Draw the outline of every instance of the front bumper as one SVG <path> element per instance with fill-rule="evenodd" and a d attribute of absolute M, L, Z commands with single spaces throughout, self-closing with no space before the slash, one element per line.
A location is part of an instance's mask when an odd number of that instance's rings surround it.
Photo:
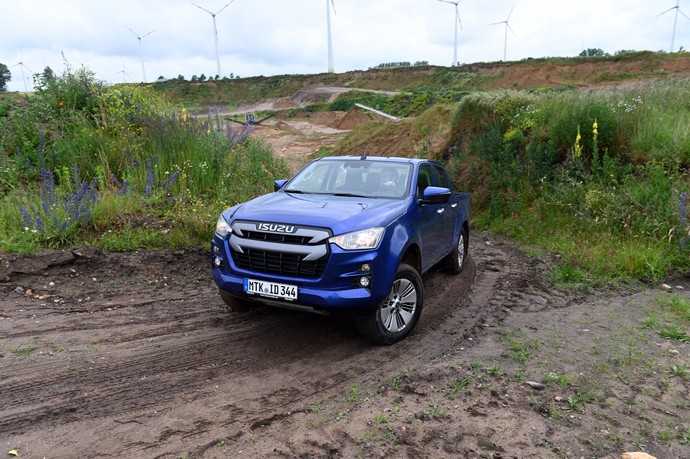
<path fill-rule="evenodd" d="M 249 299 L 263 302 L 272 306 L 309 310 L 325 313 L 365 310 L 376 307 L 389 293 L 397 266 L 390 266 L 390 258 L 385 255 L 382 249 L 386 240 L 382 241 L 381 247 L 376 250 L 348 252 L 331 243 L 329 259 L 323 272 L 318 278 L 308 278 L 271 274 L 240 269 L 233 260 L 228 240 L 214 236 L 212 244 L 212 262 L 215 257 L 223 259 L 220 268 L 212 263 L 212 270 L 214 279 L 219 288 L 240 299 Z M 243 282 L 245 278 L 295 285 L 298 287 L 298 298 L 296 302 L 282 301 L 250 295 L 244 292 Z M 362 275 L 370 278 L 369 288 L 362 288 L 358 283 Z M 363 264 L 369 264 L 371 268 L 370 272 L 364 274 L 360 269 Z"/>

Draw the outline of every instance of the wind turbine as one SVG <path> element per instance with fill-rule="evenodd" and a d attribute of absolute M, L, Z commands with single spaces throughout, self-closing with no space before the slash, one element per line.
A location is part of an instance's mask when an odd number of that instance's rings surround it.
<path fill-rule="evenodd" d="M 139 47 L 140 58 L 141 62 L 142 78 L 142 83 L 147 81 L 146 77 L 145 66 L 143 51 L 143 47 L 142 40 L 153 33 L 154 33 L 154 29 L 142 35 L 139 34 L 133 30 L 134 29 L 129 28 L 130 32 L 137 38 Z"/>
<path fill-rule="evenodd" d="M 332 35 L 331 10 L 332 6 L 334 14 L 336 13 L 334 0 L 326 0 L 327 24 L 327 36 L 328 58 L 328 73 L 334 73 L 334 61 Z"/>
<path fill-rule="evenodd" d="M 503 62 L 507 61 L 508 37 L 508 31 L 510 30 L 511 33 L 515 34 L 515 33 L 510 25 L 510 20 L 514 11 L 514 6 L 513 6 L 506 20 L 490 24 L 491 25 L 504 25 L 505 30 L 504 31 L 504 47 Z"/>
<path fill-rule="evenodd" d="M 690 20 L 690 18 L 680 7 L 680 0 L 676 0 L 676 5 L 663 12 L 658 15 L 658 17 L 662 16 L 674 10 L 675 10 L 674 20 L 670 52 L 674 52 L 675 48 L 675 44 L 677 28 L 678 18 L 679 14 L 683 15 L 686 19 Z"/>
<path fill-rule="evenodd" d="M 226 4 L 222 8 L 215 12 L 205 8 L 197 4 L 191 3 L 196 7 L 210 15 L 212 18 L 213 27 L 214 35 L 214 42 L 215 52 L 217 67 L 217 71 L 216 75 L 221 75 L 221 67 L 219 55 L 218 32 L 216 18 L 219 15 L 229 6 L 236 0 L 232 0 Z"/>
<path fill-rule="evenodd" d="M 460 1 L 442 0 L 437 0 L 441 2 L 449 4 L 454 6 L 455 10 L 454 29 L 454 48 L 453 61 L 452 66 L 458 65 L 458 28 L 463 26 L 460 18 L 459 9 Z"/>
<path fill-rule="evenodd" d="M 17 67 L 21 68 L 20 69 L 22 79 L 25 91 L 25 92 L 29 93 L 27 82 L 26 74 L 25 70 L 29 72 L 29 74 L 32 74 L 31 70 L 22 62 L 24 61 L 19 61 L 18 63 L 12 66 L 12 68 Z"/>
<path fill-rule="evenodd" d="M 127 73 L 124 63 L 120 71 L 116 72 L 119 76 L 120 74 L 122 78 L 122 84 L 127 83 Z"/>

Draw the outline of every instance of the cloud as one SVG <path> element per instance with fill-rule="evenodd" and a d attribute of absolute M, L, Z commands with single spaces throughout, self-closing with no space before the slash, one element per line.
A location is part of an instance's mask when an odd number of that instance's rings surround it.
<path fill-rule="evenodd" d="M 35 72 L 48 65 L 60 72 L 63 68 L 61 49 L 73 65 L 86 65 L 106 81 L 120 81 L 123 65 L 131 81 L 141 80 L 140 57 L 145 59 L 148 77 L 216 73 L 211 18 L 185 0 L 153 0 L 147 1 L 24 0 L 5 4 L 0 19 L 0 61 L 12 65 L 21 60 Z M 460 33 L 460 59 L 464 62 L 500 60 L 503 52 L 503 28 L 488 24 L 504 19 L 515 2 L 512 24 L 516 35 L 509 35 L 509 59 L 544 56 L 572 56 L 586 47 L 599 47 L 611 51 L 622 49 L 668 49 L 671 37 L 672 15 L 656 17 L 662 10 L 673 5 L 673 1 L 651 2 L 644 0 L 581 0 L 577 2 L 558 0 L 497 0 L 493 1 L 465 0 L 460 7 L 464 28 Z M 237 0 L 217 18 L 223 72 L 250 75 L 324 71 L 326 66 L 325 0 Z M 453 7 L 434 0 L 336 0 L 336 14 L 333 20 L 337 71 L 370 67 L 384 61 L 424 60 L 443 65 L 451 64 L 453 41 Z M 690 45 L 690 22 L 680 16 L 677 46 Z M 137 41 L 128 28 L 141 32 L 156 30 L 144 42 L 140 53 Z M 12 91 L 23 88 L 18 68 L 13 68 Z M 202 0 L 201 4 L 210 9 L 221 8 L 226 0 Z"/>

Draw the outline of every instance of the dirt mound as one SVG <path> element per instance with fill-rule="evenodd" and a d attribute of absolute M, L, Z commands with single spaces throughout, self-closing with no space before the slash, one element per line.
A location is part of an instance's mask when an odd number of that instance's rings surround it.
<path fill-rule="evenodd" d="M 338 154 L 358 154 L 365 152 L 372 155 L 391 156 L 421 156 L 438 159 L 443 157 L 450 137 L 451 127 L 451 115 L 452 107 L 439 105 L 431 108 L 418 117 L 405 119 L 398 123 L 394 123 L 386 121 L 371 121 L 355 124 L 353 131 L 337 143 L 334 150 Z M 352 117 L 370 116 L 360 112 Z"/>
<path fill-rule="evenodd" d="M 335 127 L 342 130 L 351 130 L 356 127 L 369 122 L 373 119 L 372 116 L 358 109 L 353 109 L 348 112 L 338 123 Z"/>

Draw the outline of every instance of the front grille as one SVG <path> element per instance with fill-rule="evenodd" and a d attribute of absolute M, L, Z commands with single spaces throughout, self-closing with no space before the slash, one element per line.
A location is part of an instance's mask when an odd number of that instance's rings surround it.
<path fill-rule="evenodd" d="M 329 256 L 325 256 L 318 260 L 312 261 L 303 261 L 304 254 L 293 254 L 245 248 L 243 254 L 234 250 L 231 251 L 233 259 L 239 268 L 257 272 L 277 274 L 289 276 L 294 276 L 314 278 L 318 277 L 323 273 Z"/>
<path fill-rule="evenodd" d="M 312 238 L 311 236 L 298 236 L 286 234 L 270 233 L 244 230 L 242 233 L 244 238 L 248 239 L 272 242 L 299 245 L 307 245 Z"/>

